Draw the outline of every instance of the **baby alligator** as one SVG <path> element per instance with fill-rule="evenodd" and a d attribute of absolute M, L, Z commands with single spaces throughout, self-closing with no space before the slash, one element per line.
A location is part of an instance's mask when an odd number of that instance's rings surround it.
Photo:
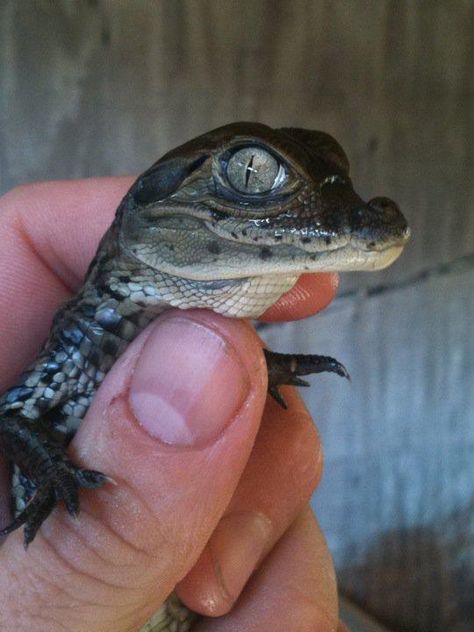
<path fill-rule="evenodd" d="M 209 132 L 166 154 L 137 179 L 121 202 L 112 225 L 103 238 L 80 291 L 56 312 L 49 337 L 36 360 L 0 399 L 0 448 L 13 466 L 12 495 L 15 518 L 0 534 L 7 534 L 24 524 L 25 547 L 60 500 L 72 516 L 79 511 L 79 488 L 96 488 L 108 481 L 105 473 L 81 468 L 66 455 L 66 447 L 76 431 L 106 373 L 128 345 L 151 320 L 168 308 L 206 308 L 227 316 L 256 318 L 296 283 L 300 273 L 318 271 L 375 270 L 387 266 L 400 255 L 409 233 L 406 221 L 394 202 L 381 196 L 366 203 L 353 191 L 347 157 L 338 143 L 326 133 L 295 128 L 273 129 L 258 123 L 234 123 Z M 266 351 L 270 392 L 282 405 L 286 405 L 277 387 L 281 384 L 305 385 L 302 376 L 327 370 L 347 377 L 346 369 L 333 358 L 315 355 L 286 355 Z M 173 599 L 146 629 L 185 631 L 193 618 Z"/>

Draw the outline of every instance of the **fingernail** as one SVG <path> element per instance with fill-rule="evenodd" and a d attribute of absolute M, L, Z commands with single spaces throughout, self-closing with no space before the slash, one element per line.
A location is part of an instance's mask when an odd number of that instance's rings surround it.
<path fill-rule="evenodd" d="M 157 321 L 155 328 L 146 342 L 136 365 L 130 388 L 129 401 L 131 409 L 141 426 L 152 436 L 168 444 L 178 446 L 198 446 L 213 442 L 223 431 L 244 402 L 249 392 L 250 382 L 246 369 L 235 348 L 217 331 L 191 318 L 182 315 Z"/>
<path fill-rule="evenodd" d="M 265 551 L 270 541 L 272 530 L 272 523 L 265 515 L 254 512 L 232 513 L 223 518 L 212 535 L 209 546 L 214 566 L 215 577 L 226 600 L 233 603 L 238 597 Z"/>

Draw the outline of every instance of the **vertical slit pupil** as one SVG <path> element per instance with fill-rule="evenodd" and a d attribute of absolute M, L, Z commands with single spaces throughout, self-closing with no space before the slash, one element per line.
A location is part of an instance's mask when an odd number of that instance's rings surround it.
<path fill-rule="evenodd" d="M 245 178 L 245 187 L 248 188 L 248 185 L 250 177 L 252 171 L 252 167 L 254 159 L 254 155 L 252 155 L 248 164 L 247 163 Z"/>

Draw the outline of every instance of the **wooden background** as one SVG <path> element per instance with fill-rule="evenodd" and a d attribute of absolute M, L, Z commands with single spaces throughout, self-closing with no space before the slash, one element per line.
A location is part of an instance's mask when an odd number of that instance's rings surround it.
<path fill-rule="evenodd" d="M 266 338 L 280 350 L 311 350 L 336 356 L 348 366 L 354 379 L 350 386 L 331 376 L 318 377 L 306 397 L 322 432 L 326 454 L 325 478 L 314 502 L 337 563 L 341 589 L 396 631 L 467 632 L 474 619 L 474 424 L 474 343 L 474 208 L 473 0 L 369 0 L 182 0 L 132 1 L 0 0 L 0 192 L 30 180 L 139 172 L 172 146 L 218 125 L 238 119 L 323 129 L 338 137 L 352 160 L 354 180 L 361 196 L 387 195 L 399 201 L 413 228 L 413 239 L 403 258 L 386 273 L 347 275 L 336 303 L 322 315 L 302 323 L 266 329 Z"/>

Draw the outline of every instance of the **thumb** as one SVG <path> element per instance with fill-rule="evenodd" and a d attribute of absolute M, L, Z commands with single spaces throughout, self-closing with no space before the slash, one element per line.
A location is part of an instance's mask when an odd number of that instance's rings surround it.
<path fill-rule="evenodd" d="M 81 512 L 77 521 L 69 517 L 62 506 L 55 509 L 26 554 L 23 550 L 19 533 L 8 539 L 0 554 L 0 609 L 3 629 L 27 629 L 43 620 L 47 630 L 97 631 L 138 629 L 163 601 L 194 564 L 230 500 L 252 448 L 265 400 L 266 372 L 258 338 L 248 324 L 201 311 L 167 312 L 138 337 L 107 375 L 72 445 L 73 459 L 85 467 L 101 470 L 116 481 L 98 490 L 81 492 Z"/>

